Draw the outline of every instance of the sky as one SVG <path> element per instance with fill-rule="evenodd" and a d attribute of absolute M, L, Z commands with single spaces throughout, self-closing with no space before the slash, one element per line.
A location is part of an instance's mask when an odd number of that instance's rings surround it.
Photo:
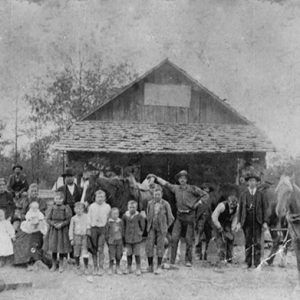
<path fill-rule="evenodd" d="M 75 66 L 80 55 L 90 59 L 100 53 L 105 65 L 127 62 L 131 65 L 133 71 L 141 74 L 168 57 L 209 89 L 227 102 L 266 133 L 278 149 L 286 151 L 292 155 L 300 154 L 300 1 L 292 0 L 166 0 L 157 1 L 131 0 L 72 0 L 2 0 L 5 4 L 0 7 L 0 64 L 0 120 L 7 122 L 7 128 L 4 134 L 4 138 L 13 138 L 15 102 L 17 100 L 21 119 L 25 120 L 30 113 L 23 96 L 31 89 L 37 77 L 46 78 L 49 71 L 58 71 L 71 61 Z M 29 137 L 21 137 L 20 141 L 25 147 Z"/>

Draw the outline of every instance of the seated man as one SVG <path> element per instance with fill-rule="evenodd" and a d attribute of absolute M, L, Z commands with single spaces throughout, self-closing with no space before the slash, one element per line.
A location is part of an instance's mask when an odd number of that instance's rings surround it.
<path fill-rule="evenodd" d="M 21 165 L 17 164 L 13 166 L 13 172 L 15 172 L 11 175 L 10 175 L 7 187 L 8 191 L 12 193 L 13 197 L 18 198 L 19 198 L 22 193 L 27 191 L 29 187 L 25 174 L 22 174 L 23 167 Z"/>
<path fill-rule="evenodd" d="M 219 257 L 221 261 L 232 262 L 232 256 L 234 237 L 231 231 L 234 229 L 237 222 L 237 203 L 238 201 L 236 196 L 230 195 L 227 200 L 220 203 L 218 205 L 215 209 L 212 214 L 212 220 L 214 227 L 215 225 L 217 242 L 219 253 Z"/>

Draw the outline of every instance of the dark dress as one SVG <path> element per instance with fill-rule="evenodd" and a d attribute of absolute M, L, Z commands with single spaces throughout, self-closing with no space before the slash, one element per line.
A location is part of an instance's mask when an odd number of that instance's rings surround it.
<path fill-rule="evenodd" d="M 15 206 L 14 203 L 13 199 L 12 194 L 7 191 L 2 192 L 4 193 L 0 193 L 0 209 L 4 210 L 5 214 L 5 218 L 13 217 L 14 213 Z"/>
<path fill-rule="evenodd" d="M 46 219 L 49 225 L 49 229 L 45 237 L 44 246 L 44 251 L 49 251 L 53 253 L 58 253 L 63 254 L 70 253 L 72 250 L 70 243 L 68 234 L 69 226 L 70 221 L 72 216 L 72 211 L 68 205 L 55 205 L 48 211 Z M 62 224 L 62 227 L 59 229 L 57 229 L 53 226 L 57 224 Z"/>

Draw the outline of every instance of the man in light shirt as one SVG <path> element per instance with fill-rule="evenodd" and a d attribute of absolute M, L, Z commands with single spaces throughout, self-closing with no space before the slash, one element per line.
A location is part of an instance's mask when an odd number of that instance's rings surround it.
<path fill-rule="evenodd" d="M 110 214 L 111 208 L 106 202 L 106 193 L 102 190 L 98 190 L 95 194 L 95 202 L 90 205 L 88 210 L 87 219 L 87 233 L 90 237 L 92 244 L 97 248 L 95 252 L 92 256 L 93 258 L 93 264 L 94 266 L 93 275 L 103 276 L 104 272 L 103 268 L 104 260 L 104 255 L 105 233 L 105 227 L 107 223 Z"/>

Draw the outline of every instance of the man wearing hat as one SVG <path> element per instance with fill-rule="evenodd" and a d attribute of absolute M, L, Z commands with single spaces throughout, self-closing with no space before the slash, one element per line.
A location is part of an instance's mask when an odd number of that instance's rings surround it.
<path fill-rule="evenodd" d="M 4 178 L 0 178 L 0 209 L 4 210 L 6 219 L 10 217 L 12 218 L 14 214 L 14 211 L 15 207 L 13 199 L 12 194 L 7 191 L 6 187 L 6 183 Z"/>
<path fill-rule="evenodd" d="M 178 244 L 182 231 L 186 230 L 186 253 L 185 260 L 187 268 L 192 266 L 192 252 L 194 240 L 195 214 L 196 209 L 200 205 L 202 201 L 208 201 L 209 197 L 207 193 L 198 187 L 187 184 L 188 176 L 187 171 L 183 170 L 174 176 L 180 185 L 175 185 L 171 184 L 164 180 L 158 177 L 157 178 L 158 183 L 165 186 L 171 190 L 175 195 L 176 204 L 177 210 L 177 214 L 172 233 L 171 263 L 171 264 L 175 264 L 176 257 L 177 253 Z"/>
<path fill-rule="evenodd" d="M 13 197 L 19 198 L 22 193 L 27 191 L 29 187 L 25 174 L 22 174 L 23 167 L 19 164 L 15 164 L 12 169 L 14 173 L 9 177 L 8 183 L 7 187 L 8 191 L 12 193 Z"/>
<path fill-rule="evenodd" d="M 71 208 L 73 215 L 75 214 L 74 209 L 75 203 L 80 201 L 81 200 L 82 192 L 81 188 L 76 185 L 74 181 L 74 174 L 72 169 L 70 168 L 66 168 L 66 170 L 62 176 L 64 179 L 64 184 L 62 187 L 58 188 L 58 190 L 63 192 L 64 194 L 64 204 L 69 206 Z"/>
<path fill-rule="evenodd" d="M 238 222 L 236 228 L 237 232 L 242 227 L 244 232 L 245 238 L 246 260 L 247 268 L 251 268 L 253 262 L 255 267 L 256 267 L 260 264 L 261 254 L 261 239 L 262 229 L 266 230 L 268 228 L 267 223 L 267 206 L 266 199 L 264 199 L 263 193 L 258 190 L 257 186 L 260 181 L 259 175 L 256 172 L 252 171 L 246 175 L 245 179 L 248 185 L 248 189 L 243 192 L 240 197 L 239 202 L 238 216 L 237 218 Z M 254 263 L 252 260 L 252 254 L 254 257 Z"/>

